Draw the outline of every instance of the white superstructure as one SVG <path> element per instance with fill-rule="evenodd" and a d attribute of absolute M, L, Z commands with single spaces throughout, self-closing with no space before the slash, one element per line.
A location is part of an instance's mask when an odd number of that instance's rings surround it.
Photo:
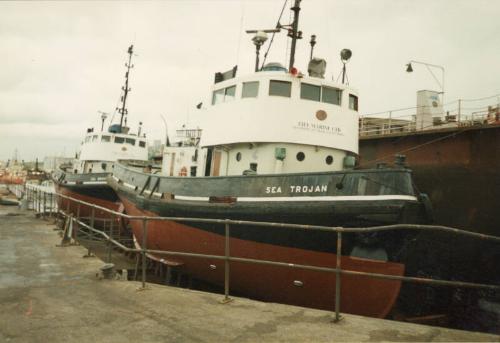
<path fill-rule="evenodd" d="M 92 131 L 87 133 L 82 143 L 78 158 L 73 162 L 73 173 L 94 173 L 111 172 L 113 163 L 119 160 L 127 160 L 146 161 L 148 157 L 147 141 L 144 135 L 140 136 L 135 134 L 129 134 L 109 132 L 94 132 Z"/>
<path fill-rule="evenodd" d="M 355 90 L 344 85 L 335 83 L 320 77 L 306 77 L 298 73 L 292 74 L 272 63 L 272 67 L 248 76 L 233 78 L 217 83 L 212 87 L 212 101 L 203 115 L 204 124 L 201 139 L 177 146 L 166 147 L 164 151 L 163 174 L 173 176 L 212 176 L 241 175 L 245 173 L 270 174 L 333 171 L 352 167 L 354 155 L 358 154 L 358 96 Z"/>

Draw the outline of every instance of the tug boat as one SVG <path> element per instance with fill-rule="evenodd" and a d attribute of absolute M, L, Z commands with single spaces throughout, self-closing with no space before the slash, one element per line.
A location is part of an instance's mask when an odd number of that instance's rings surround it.
<path fill-rule="evenodd" d="M 121 106 L 115 110 L 120 114 L 120 123 L 113 124 L 113 117 L 106 131 L 104 130 L 108 113 L 101 112 L 101 130 L 97 131 L 93 128 L 88 128 L 76 158 L 71 165 L 63 165 L 51 175 L 58 193 L 116 211 L 123 211 L 123 207 L 114 191 L 106 184 L 106 178 L 112 171 L 117 160 L 148 161 L 148 150 L 146 136 L 141 132 L 142 128 L 140 123 L 137 133 L 132 133 L 127 125 L 127 118 L 128 112 L 126 105 L 129 89 L 129 74 L 132 67 L 131 61 L 133 53 L 133 44 L 128 49 L 128 61 L 125 65 L 127 69 L 125 76 L 125 84 L 122 88 Z M 92 216 L 92 209 L 88 206 L 81 205 L 63 198 L 58 198 L 58 207 L 87 220 Z M 101 210 L 94 210 L 94 223 L 96 227 L 103 227 L 105 222 L 111 219 L 110 215 L 106 212 Z"/>
<path fill-rule="evenodd" d="M 400 223 L 426 223 L 429 219 L 425 198 L 414 187 L 411 173 L 401 156 L 393 169 L 382 165 L 375 169 L 361 170 L 355 169 L 358 146 L 358 92 L 350 86 L 324 79 L 326 61 L 311 57 L 308 68 L 309 76 L 303 75 L 294 66 L 295 43 L 302 36 L 298 29 L 299 0 L 291 7 L 294 14 L 293 24 L 284 26 L 292 40 L 289 69 L 275 62 L 259 67 L 258 52 L 266 37 L 266 32 L 257 30 L 253 41 L 257 48 L 256 73 L 236 78 L 236 67 L 226 73 L 216 73 L 211 92 L 212 100 L 204 114 L 207 122 L 202 129 L 178 130 L 179 142 L 165 146 L 161 173 L 146 173 L 125 163 L 117 163 L 108 181 L 121 200 L 128 214 L 140 216 L 211 218 L 333 226 L 360 227 Z M 413 237 L 409 232 L 399 231 L 344 235 L 342 251 L 336 251 L 336 234 L 331 232 L 245 225 L 231 225 L 230 256 L 334 268 L 337 254 L 341 254 L 342 269 L 402 276 L 405 271 L 405 243 Z M 231 261 L 231 292 L 261 300 L 332 310 L 335 302 L 335 275 L 331 273 Z M 224 255 L 224 226 L 210 223 L 167 221 L 149 221 L 146 248 L 217 255 Z M 401 281 L 342 275 L 341 311 L 375 317 L 386 317 L 393 308 L 401 288 Z M 224 285 L 224 263 L 218 260 L 150 254 L 152 258 L 201 280 L 217 285 Z M 144 240 L 141 221 L 130 221 L 138 245 Z M 351 55 L 346 48 L 341 54 L 344 65 Z"/>

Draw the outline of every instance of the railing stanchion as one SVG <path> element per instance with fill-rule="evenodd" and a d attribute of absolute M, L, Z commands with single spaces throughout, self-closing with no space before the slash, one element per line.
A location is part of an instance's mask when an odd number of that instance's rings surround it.
<path fill-rule="evenodd" d="M 114 216 L 112 214 L 111 218 L 109 232 L 108 244 L 107 261 L 109 263 L 111 263 L 112 247 L 111 239 L 113 238 L 113 220 Z"/>
<path fill-rule="evenodd" d="M 335 294 L 335 318 L 334 322 L 338 322 L 341 320 L 340 311 L 340 307 L 341 285 L 341 261 L 342 239 L 342 232 L 337 230 L 337 239 L 336 262 L 336 271 Z"/>
<path fill-rule="evenodd" d="M 43 191 L 43 208 L 42 217 L 45 218 L 46 212 L 46 193 L 47 192 Z"/>
<path fill-rule="evenodd" d="M 78 203 L 77 205 L 76 218 L 76 222 L 75 220 L 76 226 L 75 224 L 76 228 L 74 230 L 74 237 L 77 238 L 79 233 L 81 232 L 79 232 L 80 226 L 79 228 L 80 214 L 80 203 Z"/>
<path fill-rule="evenodd" d="M 225 224 L 225 253 L 224 272 L 225 270 L 224 279 L 224 301 L 226 302 L 230 300 L 229 297 L 230 272 L 230 265 L 229 261 L 230 253 L 230 226 L 228 221 L 226 221 Z"/>
<path fill-rule="evenodd" d="M 53 197 L 53 193 L 51 191 L 50 196 L 50 215 L 51 219 L 53 217 L 54 203 Z"/>
<path fill-rule="evenodd" d="M 146 248 L 147 242 L 147 220 L 145 217 L 142 222 L 143 229 L 142 246 L 142 253 L 141 251 L 142 257 L 142 289 L 145 289 L 146 285 L 145 286 L 146 278 L 146 252 L 147 246 Z"/>

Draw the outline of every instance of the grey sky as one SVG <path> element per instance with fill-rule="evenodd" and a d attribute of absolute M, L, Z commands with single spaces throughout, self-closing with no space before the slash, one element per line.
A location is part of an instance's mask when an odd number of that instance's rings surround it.
<path fill-rule="evenodd" d="M 196 110 L 195 105 L 202 100 L 206 103 L 214 72 L 227 70 L 238 63 L 238 74 L 251 72 L 254 64 L 254 47 L 244 29 L 274 28 L 283 0 L 269 1 L 227 1 L 97 2 L 0 2 L 0 52 L 2 64 L 0 71 L 0 160 L 10 158 L 17 147 L 21 159 L 29 160 L 47 155 L 74 154 L 87 127 L 100 127 L 98 110 L 112 113 L 119 99 L 125 71 L 126 49 L 132 42 L 135 46 L 134 68 L 131 73 L 131 88 L 129 107 L 129 122 L 135 129 L 137 121 L 142 121 L 150 139 L 164 138 L 164 127 L 159 115 L 163 114 L 168 120 L 170 133 L 188 120 L 192 125 L 203 112 Z M 296 65 L 303 72 L 307 71 L 308 41 L 311 34 L 319 36 L 314 55 L 327 59 L 327 78 L 338 77 L 341 66 L 338 56 L 342 48 L 353 49 L 353 57 L 348 66 L 349 84 L 359 90 L 361 113 L 369 113 L 415 105 L 415 90 L 439 88 L 424 66 L 415 66 L 412 74 L 405 73 L 405 65 L 411 58 L 446 67 L 446 101 L 462 98 L 483 97 L 500 93 L 499 79 L 500 73 L 500 0 L 467 1 L 453 0 L 414 1 L 406 0 L 365 0 L 337 1 L 303 0 L 300 23 L 305 38 L 299 44 Z M 287 40 L 284 32 L 277 35 L 268 60 L 285 63 Z M 282 23 L 289 23 L 288 5 Z"/>

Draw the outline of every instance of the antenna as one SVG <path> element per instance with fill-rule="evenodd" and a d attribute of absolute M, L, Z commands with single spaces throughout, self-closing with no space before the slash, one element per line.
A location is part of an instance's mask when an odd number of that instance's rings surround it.
<path fill-rule="evenodd" d="M 259 70 L 259 55 L 261 46 L 267 41 L 268 37 L 267 38 L 267 33 L 273 33 L 280 32 L 279 28 L 275 29 L 259 30 L 246 30 L 246 33 L 255 33 L 254 37 L 252 39 L 253 42 L 256 47 L 256 54 L 255 71 L 258 72 Z"/>
<path fill-rule="evenodd" d="M 312 34 L 314 35 L 311 35 L 310 43 L 309 41 L 311 47 L 310 54 L 310 62 L 313 58 L 313 53 L 314 47 L 316 44 L 316 35 Z"/>
<path fill-rule="evenodd" d="M 297 39 L 302 39 L 302 31 L 298 31 L 298 27 L 300 7 L 300 1 L 302 0 L 295 0 L 294 5 L 291 9 L 294 13 L 294 17 L 293 21 L 291 25 L 291 29 L 288 30 L 288 36 L 292 38 L 290 57 L 289 70 L 290 72 L 294 66 L 295 57 L 296 43 Z"/>
<path fill-rule="evenodd" d="M 117 108 L 118 112 L 121 114 L 120 123 L 120 132 L 122 132 L 122 126 L 125 118 L 125 126 L 126 124 L 126 117 L 128 113 L 128 111 L 126 108 L 126 103 L 128 92 L 132 90 L 128 86 L 130 69 L 134 67 L 131 63 L 131 59 L 133 54 L 133 45 L 132 45 L 128 48 L 127 52 L 129 56 L 128 63 L 125 64 L 126 68 L 127 66 L 127 71 L 125 75 L 125 85 L 121 89 L 125 92 L 124 93 L 121 99 L 122 103 L 122 107 L 121 108 Z"/>
<path fill-rule="evenodd" d="M 102 125 L 101 128 L 101 132 L 103 131 L 104 123 L 109 114 L 109 113 L 98 110 L 97 112 L 101 114 Z"/>
<path fill-rule="evenodd" d="M 342 49 L 340 54 L 342 63 L 343 63 L 342 78 L 342 84 L 346 83 L 345 82 L 346 74 L 346 64 L 350 59 L 352 55 L 352 51 L 348 49 Z"/>

